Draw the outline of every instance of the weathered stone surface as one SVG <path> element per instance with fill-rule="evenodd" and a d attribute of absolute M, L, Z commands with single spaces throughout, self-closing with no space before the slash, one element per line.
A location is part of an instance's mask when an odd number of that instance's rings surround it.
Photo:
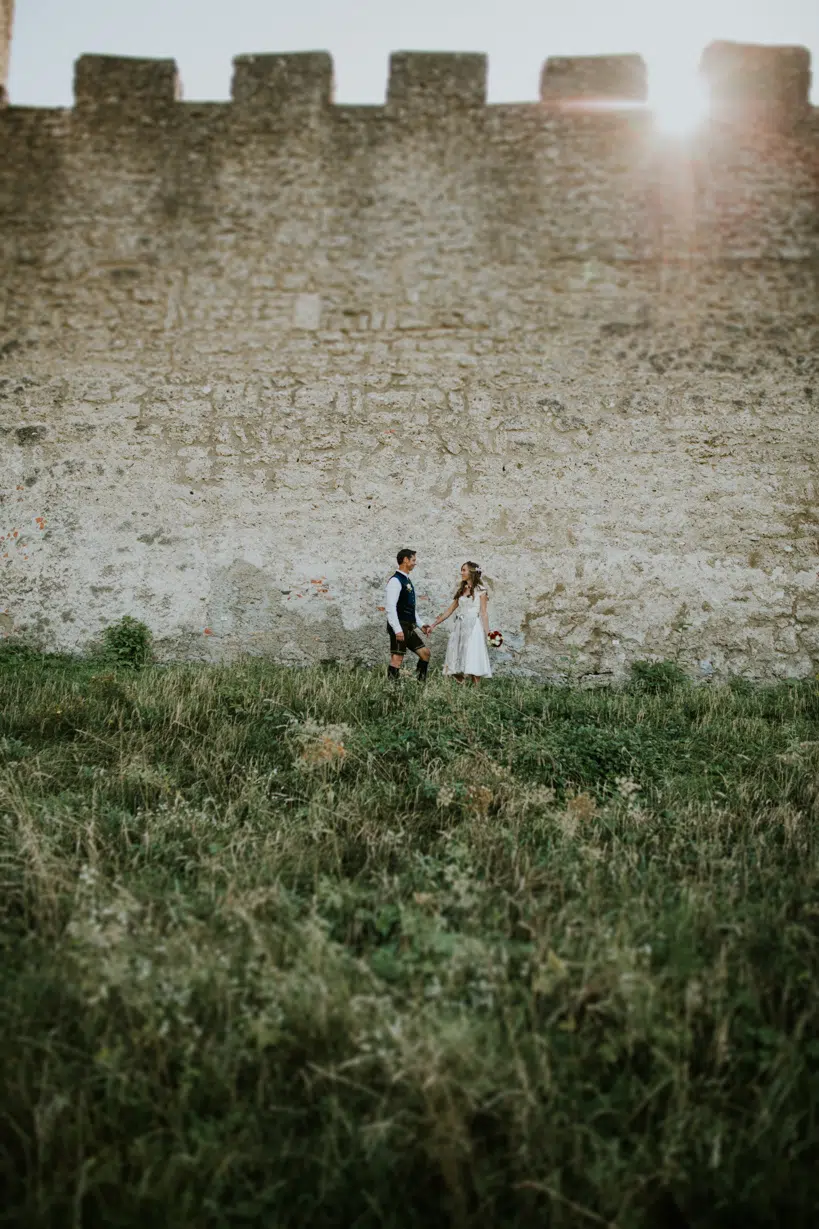
<path fill-rule="evenodd" d="M 701 70 L 708 85 L 713 112 L 720 118 L 744 123 L 763 122 L 777 126 L 798 121 L 808 113 L 811 76 L 809 51 L 799 46 L 765 46 L 727 42 L 715 42 L 706 49 L 702 58 Z"/>
<path fill-rule="evenodd" d="M 416 547 L 422 609 L 442 609 L 464 557 L 478 559 L 491 582 L 491 622 L 505 631 L 502 669 L 615 678 L 634 656 L 678 656 L 694 673 L 732 671 L 768 677 L 807 674 L 819 661 L 819 233 L 815 176 L 819 131 L 815 112 L 802 110 L 785 132 L 735 120 L 707 125 L 687 149 L 662 145 L 644 109 L 568 115 L 538 104 L 484 106 L 484 57 L 395 56 L 385 107 L 333 106 L 329 57 L 240 57 L 231 104 L 179 103 L 173 65 L 116 60 L 79 71 L 75 110 L 4 108 L 0 123 L 0 634 L 34 634 L 51 646 L 81 647 L 122 612 L 146 619 L 165 654 L 210 658 L 264 650 L 285 661 L 384 656 L 383 587 L 400 545 Z"/>
<path fill-rule="evenodd" d="M 99 55 L 84 55 L 75 64 L 74 91 L 77 114 L 96 121 L 110 113 L 149 121 L 155 111 L 164 111 L 180 98 L 180 85 L 175 61 Z"/>
<path fill-rule="evenodd" d="M 8 70 L 13 18 L 14 0 L 0 0 L 0 106 L 5 100 L 5 89 L 8 76 Z"/>
<path fill-rule="evenodd" d="M 325 53 L 292 53 L 273 55 L 246 55 L 235 58 L 231 96 L 236 109 L 246 113 L 253 112 L 279 122 L 294 124 L 308 122 L 317 118 L 323 109 L 331 105 L 333 90 L 333 69 L 331 57 Z"/>
<path fill-rule="evenodd" d="M 487 78 L 487 60 L 485 55 L 458 53 L 424 53 L 398 52 L 391 55 L 387 97 L 387 105 L 390 110 L 439 115 L 463 108 L 482 107 L 486 102 Z"/>
<path fill-rule="evenodd" d="M 15 14 L 15 0 L 0 0 L 0 105 L 5 102 L 6 88 L 6 82 L 9 78 L 9 54 L 11 47 L 11 27 Z"/>
<path fill-rule="evenodd" d="M 615 55 L 611 56 L 549 57 L 544 66 L 541 77 L 541 97 L 542 101 L 563 100 L 613 100 L 645 102 L 647 95 L 647 70 L 642 57 L 637 55 Z"/>

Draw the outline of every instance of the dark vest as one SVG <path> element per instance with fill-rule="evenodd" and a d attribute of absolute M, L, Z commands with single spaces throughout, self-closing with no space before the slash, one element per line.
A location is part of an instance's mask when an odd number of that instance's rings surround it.
<path fill-rule="evenodd" d="M 409 577 L 402 572 L 398 571 L 394 574 L 401 584 L 401 592 L 398 599 L 396 609 L 399 622 L 415 626 L 416 620 L 416 598 L 414 588 Z"/>

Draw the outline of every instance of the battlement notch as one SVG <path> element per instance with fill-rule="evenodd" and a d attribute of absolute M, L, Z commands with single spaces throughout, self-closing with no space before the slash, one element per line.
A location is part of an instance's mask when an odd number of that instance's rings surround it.
<path fill-rule="evenodd" d="M 387 95 L 387 108 L 390 112 L 413 116 L 425 115 L 440 117 L 447 114 L 473 111 L 485 105 L 487 94 L 487 55 L 475 53 L 450 53 L 399 52 L 391 54 Z"/>
<path fill-rule="evenodd" d="M 808 111 L 811 80 L 810 52 L 801 46 L 771 46 L 719 41 L 710 44 L 703 52 L 700 69 L 710 95 L 712 116 L 717 119 L 741 123 L 759 123 L 776 126 L 799 121 Z"/>

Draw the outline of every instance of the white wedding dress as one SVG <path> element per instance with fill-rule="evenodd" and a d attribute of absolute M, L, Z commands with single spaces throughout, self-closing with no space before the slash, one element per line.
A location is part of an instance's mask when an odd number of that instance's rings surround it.
<path fill-rule="evenodd" d="M 485 634 L 480 618 L 480 597 L 485 590 L 479 587 L 474 596 L 463 595 L 458 601 L 458 605 L 453 615 L 453 629 L 449 639 L 443 671 L 444 675 L 471 675 L 483 677 L 491 677 L 492 673 L 488 654 Z"/>

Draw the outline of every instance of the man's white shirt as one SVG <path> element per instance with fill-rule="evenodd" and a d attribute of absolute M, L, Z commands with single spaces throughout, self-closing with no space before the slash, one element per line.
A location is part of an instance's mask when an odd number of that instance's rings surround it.
<path fill-rule="evenodd" d="M 386 610 L 388 622 L 396 634 L 400 634 L 402 629 L 397 614 L 397 603 L 401 594 L 402 584 L 394 574 L 387 583 L 386 592 Z M 420 628 L 422 624 L 418 622 L 417 613 L 416 611 L 416 626 Z"/>

